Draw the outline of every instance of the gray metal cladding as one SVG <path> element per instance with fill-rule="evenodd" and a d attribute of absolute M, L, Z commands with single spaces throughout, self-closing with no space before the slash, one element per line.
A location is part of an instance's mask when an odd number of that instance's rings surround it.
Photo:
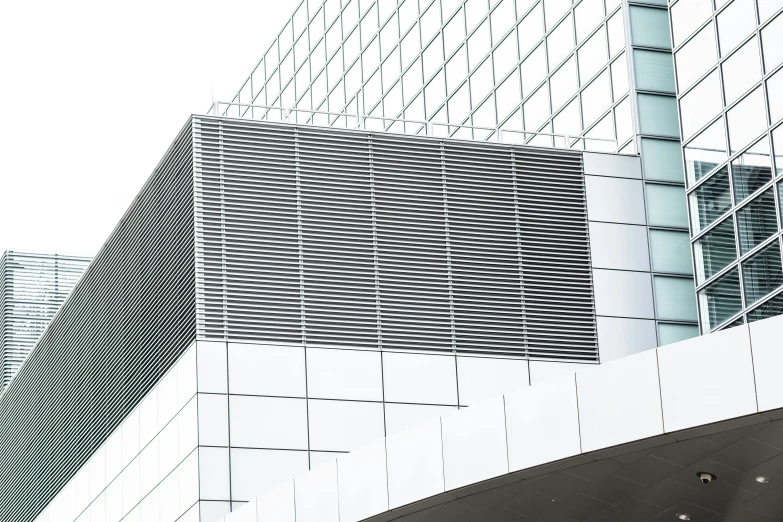
<path fill-rule="evenodd" d="M 591 361 L 598 360 L 582 160 L 579 152 L 262 122 L 198 116 L 194 118 L 198 333 L 204 339 L 228 339 L 403 350 L 488 353 L 528 357 Z"/>
<path fill-rule="evenodd" d="M 0 397 L 0 521 L 31 522 L 156 383 L 195 338 L 195 261 L 194 257 L 191 126 L 189 121 L 45 331 L 14 379 Z"/>

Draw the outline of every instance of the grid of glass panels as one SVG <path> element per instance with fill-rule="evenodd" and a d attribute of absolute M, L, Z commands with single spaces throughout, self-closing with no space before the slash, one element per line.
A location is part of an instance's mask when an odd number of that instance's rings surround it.
<path fill-rule="evenodd" d="M 393 1 L 351 0 L 303 0 L 235 97 L 233 102 L 442 123 L 616 139 L 624 150 L 633 152 L 633 124 L 625 48 L 625 22 L 620 0 L 583 0 L 572 5 L 571 0 L 411 0 Z M 453 136 L 487 140 L 494 132 L 453 127 Z M 395 132 L 417 132 L 402 122 L 385 121 L 385 129 Z M 529 138 L 536 145 L 563 145 L 544 135 Z M 589 141 L 586 146 L 592 149 L 615 149 L 613 143 Z M 310 117 L 304 113 L 293 113 L 303 123 Z"/>
<path fill-rule="evenodd" d="M 680 114 L 682 123 L 684 163 L 688 188 L 689 214 L 697 280 L 698 301 L 703 329 L 707 331 L 748 321 L 754 321 L 782 312 L 781 293 L 780 198 L 777 177 L 783 170 L 783 83 L 783 0 L 679 0 L 670 5 Z"/>
<path fill-rule="evenodd" d="M 640 146 L 653 281 L 655 312 L 659 345 L 665 345 L 698 335 L 697 317 L 685 198 L 684 175 L 682 166 L 680 137 L 675 93 L 674 69 L 672 60 L 669 21 L 666 6 L 632 2 L 628 8 L 630 35 L 629 43 L 632 60 L 632 89 L 636 107 L 637 134 Z"/>

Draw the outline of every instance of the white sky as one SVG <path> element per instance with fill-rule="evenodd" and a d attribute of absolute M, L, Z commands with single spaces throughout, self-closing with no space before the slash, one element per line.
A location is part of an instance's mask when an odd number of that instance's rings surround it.
<path fill-rule="evenodd" d="M 213 89 L 216 100 L 229 101 L 295 8 L 299 0 L 137 0 L 133 2 L 112 2 L 93 0 L 44 0 L 34 1 L 0 1 L 0 253 L 6 249 L 95 255 L 190 114 L 205 112 L 210 105 Z"/>

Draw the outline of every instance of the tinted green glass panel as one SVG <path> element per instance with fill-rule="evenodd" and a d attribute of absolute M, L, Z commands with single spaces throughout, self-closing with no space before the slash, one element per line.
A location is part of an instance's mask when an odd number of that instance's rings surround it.
<path fill-rule="evenodd" d="M 689 320 L 696 321 L 697 319 L 695 292 L 693 280 L 689 279 L 660 276 L 654 276 L 655 301 L 657 317 L 661 319 L 678 320 Z"/>
<path fill-rule="evenodd" d="M 683 173 L 683 161 L 681 145 L 679 141 L 672 141 L 647 138 L 641 138 L 642 160 L 645 179 L 650 179 L 682 182 L 684 178 Z"/>
<path fill-rule="evenodd" d="M 749 306 L 779 287 L 783 282 L 783 268 L 781 264 L 780 249 L 778 243 L 774 242 L 773 244 L 767 247 L 762 251 L 743 263 L 743 279 L 746 302 Z"/>
<path fill-rule="evenodd" d="M 729 217 L 700 238 L 694 245 L 698 279 L 700 284 L 705 281 L 736 260 L 736 247 L 733 218 Z"/>
<path fill-rule="evenodd" d="M 648 221 L 652 225 L 678 227 L 688 227 L 687 214 L 687 207 L 684 187 L 666 185 L 646 184 Z"/>
<path fill-rule="evenodd" d="M 742 308 L 738 269 L 734 269 L 698 293 L 702 316 L 702 325 L 711 330 L 737 314 Z"/>
<path fill-rule="evenodd" d="M 641 90 L 646 90 L 668 92 L 675 93 L 674 70 L 671 53 L 659 52 L 638 49 L 633 52 L 634 60 L 634 66 L 636 82 L 636 87 Z"/>
<path fill-rule="evenodd" d="M 636 6 L 630 6 L 630 18 L 632 42 L 635 45 L 667 49 L 671 48 L 669 28 L 669 17 L 666 9 L 658 9 Z"/>
<path fill-rule="evenodd" d="M 662 95 L 638 94 L 637 100 L 640 122 L 640 129 L 643 134 L 677 137 L 679 137 L 679 125 L 678 121 L 676 99 L 672 97 Z"/>
<path fill-rule="evenodd" d="M 691 254 L 689 236 L 688 232 L 682 232 L 659 230 L 650 230 L 650 242 L 653 271 L 668 272 L 690 274 L 692 270 Z"/>
<path fill-rule="evenodd" d="M 741 251 L 744 254 L 777 232 L 777 221 L 773 190 L 769 189 L 757 197 L 737 212 L 740 245 Z"/>
<path fill-rule="evenodd" d="M 697 326 L 674 324 L 658 323 L 658 329 L 659 345 L 662 346 L 693 338 L 699 335 L 699 330 Z"/>

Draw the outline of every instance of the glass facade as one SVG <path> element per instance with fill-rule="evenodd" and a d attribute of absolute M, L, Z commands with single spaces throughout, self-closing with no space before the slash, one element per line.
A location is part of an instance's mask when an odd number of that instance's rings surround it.
<path fill-rule="evenodd" d="M 687 174 L 687 187 L 700 319 L 703 331 L 760 319 L 779 313 L 781 296 L 780 197 L 776 176 L 783 170 L 783 135 L 781 98 L 783 74 L 779 72 L 783 63 L 783 2 L 776 0 L 679 0 L 669 5 L 674 43 L 678 100 L 682 124 L 684 166 Z"/>
<path fill-rule="evenodd" d="M 382 2 L 351 0 L 304 0 L 276 38 L 223 114 L 236 117 L 293 121 L 338 126 L 363 125 L 370 129 L 404 133 L 425 133 L 427 121 L 435 133 L 476 140 L 500 139 L 520 141 L 539 146 L 556 146 L 642 155 L 648 239 L 656 278 L 670 278 L 669 284 L 653 285 L 657 289 L 678 287 L 678 279 L 693 281 L 690 251 L 654 247 L 652 235 L 660 231 L 687 235 L 687 218 L 671 36 L 666 6 L 658 2 L 628 6 L 616 0 L 412 0 Z M 695 327 L 693 311 L 656 317 L 658 323 Z M 579 135 L 611 141 L 563 138 Z M 662 263 L 661 257 L 675 253 L 680 257 Z M 287 116 L 284 110 L 263 107 L 298 109 Z M 335 115 L 315 114 L 305 111 L 323 111 Z M 518 131 L 556 134 L 522 134 Z M 371 117 L 362 123 L 359 114 Z"/>

